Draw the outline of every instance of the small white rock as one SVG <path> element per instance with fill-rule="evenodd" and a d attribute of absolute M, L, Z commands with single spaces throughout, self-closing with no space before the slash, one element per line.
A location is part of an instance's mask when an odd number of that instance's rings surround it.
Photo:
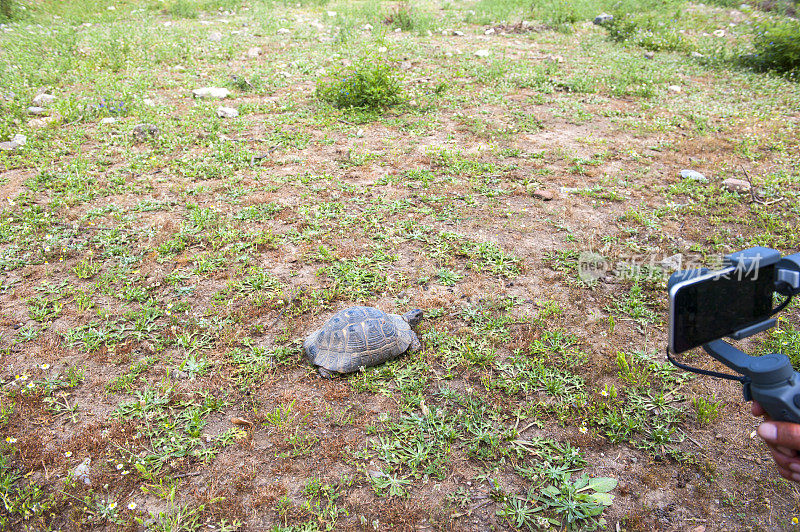
<path fill-rule="evenodd" d="M 213 87 L 207 87 L 203 88 L 195 89 L 191 92 L 195 98 L 202 98 L 223 99 L 229 96 L 230 92 L 227 88 Z"/>
<path fill-rule="evenodd" d="M 487 57 L 490 55 L 490 51 L 486 49 L 481 49 L 474 52 L 474 55 L 478 57 Z"/>
<path fill-rule="evenodd" d="M 382 46 L 378 48 L 379 53 L 380 52 L 383 53 L 388 51 L 388 48 L 384 46 Z"/>
<path fill-rule="evenodd" d="M 366 31 L 371 31 L 373 30 L 373 26 L 370 24 L 366 24 L 361 28 Z"/>
<path fill-rule="evenodd" d="M 337 16 L 337 12 L 333 11 L 326 11 L 327 16 L 332 18 Z"/>
<path fill-rule="evenodd" d="M 48 116 L 40 118 L 34 119 L 28 122 L 28 126 L 32 129 L 42 129 L 47 127 L 59 121 L 61 117 L 55 116 Z"/>
<path fill-rule="evenodd" d="M 495 34 L 495 29 L 493 28 L 489 28 L 491 29 L 487 29 L 484 33 L 484 35 L 490 35 Z"/>
<path fill-rule="evenodd" d="M 100 123 L 103 124 L 112 124 L 116 122 L 117 120 L 116 118 L 112 117 L 106 117 L 102 119 L 101 119 Z"/>
<path fill-rule="evenodd" d="M 668 91 L 675 93 L 681 93 L 682 91 L 681 87 L 676 85 L 672 85 L 668 86 Z"/>
<path fill-rule="evenodd" d="M 80 463 L 73 471 L 73 476 L 78 479 L 82 480 L 85 485 L 91 485 L 91 481 L 89 477 L 89 473 L 91 469 L 91 458 L 88 457 Z"/>
<path fill-rule="evenodd" d="M 32 102 L 34 106 L 42 107 L 46 107 L 55 101 L 56 97 L 46 93 L 37 95 Z"/>
<path fill-rule="evenodd" d="M 699 182 L 704 183 L 708 183 L 708 178 L 701 173 L 694 170 L 685 169 L 680 171 L 680 177 L 687 180 Z"/>
<path fill-rule="evenodd" d="M 464 32 L 458 30 L 454 30 L 456 31 L 453 31 L 453 35 L 456 36 L 463 36 L 465 35 Z"/>
<path fill-rule="evenodd" d="M 281 35 L 290 34 L 292 33 L 290 29 L 284 28 L 280 28 L 277 30 L 277 34 Z"/>
<path fill-rule="evenodd" d="M 214 42 L 218 42 L 222 41 L 223 36 L 221 32 L 212 32 L 208 37 L 209 40 Z"/>
<path fill-rule="evenodd" d="M 646 59 L 654 59 L 655 55 L 655 53 L 651 51 L 647 51 L 643 54 Z"/>
<path fill-rule="evenodd" d="M 239 116 L 239 113 L 237 109 L 230 107 L 220 106 L 216 111 L 217 116 L 220 118 L 235 118 Z"/>
<path fill-rule="evenodd" d="M 148 107 L 153 107 L 157 104 L 156 103 L 153 99 L 149 98 L 144 98 L 142 101 L 143 104 Z"/>
<path fill-rule="evenodd" d="M 691 57 L 696 58 L 703 58 L 704 56 L 703 54 L 695 51 L 691 52 Z"/>
<path fill-rule="evenodd" d="M 249 49 L 248 48 L 247 54 L 246 54 L 248 58 L 256 58 L 260 56 L 263 50 L 259 47 L 253 47 Z"/>
<path fill-rule="evenodd" d="M 724 37 L 726 34 L 725 30 L 719 29 L 720 30 L 715 30 L 713 33 L 714 36 L 719 37 Z"/>
<path fill-rule="evenodd" d="M 10 141 L 4 142 L 0 142 L 0 151 L 13 151 L 26 144 L 27 138 L 26 136 L 21 134 L 16 134 Z"/>
<path fill-rule="evenodd" d="M 45 112 L 45 108 L 41 107 L 33 106 L 27 108 L 27 110 L 28 114 L 33 115 L 37 115 L 35 116 L 41 115 Z"/>

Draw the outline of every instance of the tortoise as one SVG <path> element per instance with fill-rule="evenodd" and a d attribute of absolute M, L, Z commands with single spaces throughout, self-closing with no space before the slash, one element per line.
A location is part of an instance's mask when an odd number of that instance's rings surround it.
<path fill-rule="evenodd" d="M 357 306 L 342 310 L 329 319 L 321 328 L 307 337 L 303 344 L 306 355 L 311 363 L 316 366 L 321 376 L 331 378 L 334 373 L 344 374 L 357 371 L 361 368 L 373 366 L 395 358 L 408 351 L 413 352 L 421 349 L 420 341 L 412 328 L 421 321 L 423 314 L 422 310 L 414 309 L 402 315 L 388 314 L 376 308 Z"/>

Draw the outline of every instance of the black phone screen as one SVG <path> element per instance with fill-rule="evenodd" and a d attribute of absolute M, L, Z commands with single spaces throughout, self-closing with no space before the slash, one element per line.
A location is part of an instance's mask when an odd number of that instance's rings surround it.
<path fill-rule="evenodd" d="M 699 279 L 679 287 L 674 293 L 671 310 L 672 328 L 672 351 L 677 354 L 704 344 L 730 335 L 737 331 L 768 319 L 772 313 L 775 276 L 775 266 L 767 266 L 750 272 L 734 271 L 727 275 L 714 278 Z"/>

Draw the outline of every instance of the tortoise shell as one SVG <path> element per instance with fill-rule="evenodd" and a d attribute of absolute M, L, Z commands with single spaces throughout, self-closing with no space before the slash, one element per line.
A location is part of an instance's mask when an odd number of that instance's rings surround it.
<path fill-rule="evenodd" d="M 362 367 L 370 367 L 395 358 L 409 350 L 419 349 L 420 343 L 411 326 L 420 320 L 422 312 L 418 310 L 411 311 L 405 315 L 389 314 L 372 307 L 350 307 L 334 315 L 321 328 L 310 335 L 304 342 L 304 350 L 310 362 L 318 367 L 321 374 L 326 376 L 330 373 L 349 373 L 357 371 Z"/>

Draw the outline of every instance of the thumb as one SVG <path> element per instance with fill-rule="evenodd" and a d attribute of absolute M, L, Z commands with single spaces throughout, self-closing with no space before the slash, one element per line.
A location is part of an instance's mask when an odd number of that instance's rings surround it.
<path fill-rule="evenodd" d="M 794 449 L 800 449 L 800 424 L 785 422 L 764 422 L 758 427 L 757 432 L 761 438 L 765 440 L 769 444 L 788 447 Z"/>

